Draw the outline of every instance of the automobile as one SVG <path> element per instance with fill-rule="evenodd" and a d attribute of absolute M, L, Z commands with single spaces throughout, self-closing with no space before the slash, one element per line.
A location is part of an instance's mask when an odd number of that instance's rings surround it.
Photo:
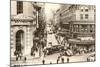
<path fill-rule="evenodd" d="M 64 46 L 58 45 L 56 45 L 52 47 L 53 51 L 59 51 L 57 52 L 62 51 L 64 50 Z"/>
<path fill-rule="evenodd" d="M 95 61 L 95 54 L 92 54 L 88 56 L 87 61 Z"/>
<path fill-rule="evenodd" d="M 48 55 L 59 52 L 64 51 L 64 46 L 58 45 L 57 45 L 50 47 L 46 48 L 43 50 L 46 55 Z"/>
<path fill-rule="evenodd" d="M 61 55 L 64 56 L 73 56 L 73 51 L 70 49 L 65 50 Z"/>

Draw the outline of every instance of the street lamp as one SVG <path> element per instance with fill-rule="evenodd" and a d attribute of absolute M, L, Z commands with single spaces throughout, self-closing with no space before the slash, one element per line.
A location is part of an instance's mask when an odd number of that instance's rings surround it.
<path fill-rule="evenodd" d="M 38 24 L 39 20 L 38 22 L 39 18 L 39 10 L 42 8 L 38 6 L 37 2 L 35 2 L 34 1 L 33 6 L 36 10 L 36 28 L 39 28 L 39 22 Z"/>

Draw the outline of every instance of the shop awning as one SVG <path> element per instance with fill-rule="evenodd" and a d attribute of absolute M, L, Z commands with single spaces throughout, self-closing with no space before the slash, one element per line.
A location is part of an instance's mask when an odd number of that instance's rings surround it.
<path fill-rule="evenodd" d="M 87 44 L 87 45 L 91 44 L 95 44 L 95 40 L 83 40 L 73 39 L 69 39 L 68 42 L 74 44 Z"/>
<path fill-rule="evenodd" d="M 78 37 L 78 39 L 83 40 L 94 40 L 94 38 L 92 37 Z"/>

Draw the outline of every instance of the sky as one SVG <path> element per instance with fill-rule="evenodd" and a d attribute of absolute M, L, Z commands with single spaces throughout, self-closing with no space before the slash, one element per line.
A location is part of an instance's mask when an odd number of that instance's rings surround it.
<path fill-rule="evenodd" d="M 48 22 L 50 21 L 48 20 L 53 18 L 53 13 L 52 12 L 56 11 L 59 7 L 60 9 L 60 5 L 58 4 L 54 4 L 50 3 L 52 4 L 49 3 L 45 3 L 45 11 L 46 21 Z"/>

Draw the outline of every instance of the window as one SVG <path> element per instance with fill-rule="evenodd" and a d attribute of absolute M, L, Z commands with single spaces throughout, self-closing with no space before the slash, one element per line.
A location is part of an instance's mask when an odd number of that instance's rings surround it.
<path fill-rule="evenodd" d="M 23 13 L 23 2 L 21 1 L 17 1 L 17 14 L 22 13 Z"/>
<path fill-rule="evenodd" d="M 87 32 L 88 30 L 87 31 L 88 27 L 87 25 L 81 25 L 81 31 L 83 32 Z"/>
<path fill-rule="evenodd" d="M 83 9 L 81 9 L 81 12 L 83 12 Z"/>
<path fill-rule="evenodd" d="M 85 14 L 85 19 L 88 19 L 88 14 Z"/>
<path fill-rule="evenodd" d="M 81 6 L 80 9 L 81 13 L 82 12 L 84 11 L 84 7 Z"/>
<path fill-rule="evenodd" d="M 74 25 L 73 28 L 74 26 L 74 32 L 78 32 L 78 25 Z"/>
<path fill-rule="evenodd" d="M 83 19 L 83 14 L 80 14 L 80 19 Z"/>
<path fill-rule="evenodd" d="M 85 12 L 88 12 L 88 9 L 85 9 Z"/>

